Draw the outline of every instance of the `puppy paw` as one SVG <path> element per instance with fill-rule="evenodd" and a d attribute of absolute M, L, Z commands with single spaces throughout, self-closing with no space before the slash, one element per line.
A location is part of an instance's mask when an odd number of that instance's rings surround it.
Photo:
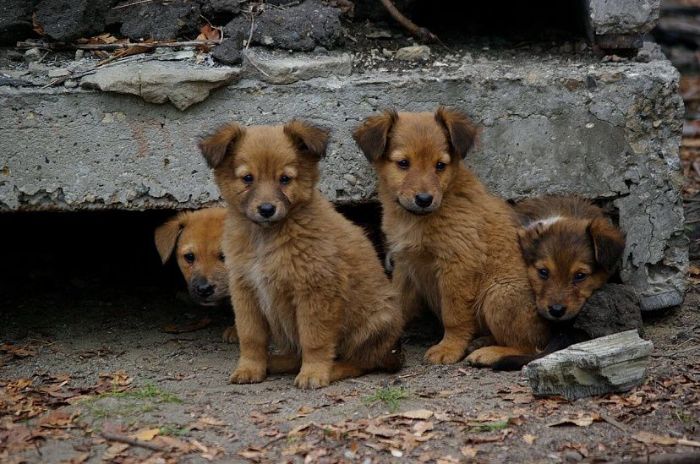
<path fill-rule="evenodd" d="M 478 349 L 472 352 L 466 359 L 469 364 L 478 367 L 488 367 L 493 365 L 497 362 L 503 357 L 503 353 L 493 347 L 487 346 Z"/>
<path fill-rule="evenodd" d="M 330 382 L 330 373 L 329 369 L 305 369 L 303 367 L 295 379 L 295 384 L 298 388 L 305 389 L 313 389 L 328 386 Z"/>
<path fill-rule="evenodd" d="M 425 359 L 432 364 L 453 364 L 459 362 L 462 358 L 464 354 L 463 350 L 461 348 L 457 348 L 440 343 L 435 345 L 428 350 L 425 355 Z"/>
<path fill-rule="evenodd" d="M 229 383 L 240 384 L 261 383 L 266 377 L 266 368 L 254 365 L 247 365 L 245 366 L 239 366 L 234 370 L 229 379 Z"/>
<path fill-rule="evenodd" d="M 239 341 L 237 332 L 236 327 L 237 326 L 233 325 L 229 327 L 228 327 L 224 330 L 222 338 L 224 342 L 229 343 L 238 343 Z"/>

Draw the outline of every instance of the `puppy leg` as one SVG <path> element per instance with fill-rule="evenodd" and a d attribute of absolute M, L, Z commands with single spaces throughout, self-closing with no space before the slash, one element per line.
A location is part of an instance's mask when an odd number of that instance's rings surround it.
<path fill-rule="evenodd" d="M 281 374 L 296 373 L 300 370 L 301 364 L 301 359 L 297 353 L 290 354 L 271 354 L 268 359 L 268 365 L 267 369 L 269 374 Z"/>
<path fill-rule="evenodd" d="M 469 280 L 445 273 L 439 281 L 441 304 L 441 317 L 444 329 L 443 339 L 427 351 L 425 357 L 427 361 L 433 364 L 450 364 L 458 362 L 465 356 L 468 345 L 472 340 L 477 330 L 473 293 L 465 284 Z"/>
<path fill-rule="evenodd" d="M 489 346 L 496 345 L 496 341 L 492 335 L 488 335 L 486 336 L 478 337 L 471 342 L 467 348 L 467 353 L 471 353 L 481 348 Z"/>
<path fill-rule="evenodd" d="M 473 351 L 467 358 L 467 362 L 472 365 L 479 367 L 491 367 L 495 365 L 504 358 L 509 357 L 522 356 L 530 354 L 529 350 L 514 347 L 500 346 L 486 346 Z"/>
<path fill-rule="evenodd" d="M 354 363 L 350 362 L 343 361 L 339 361 L 334 363 L 332 367 L 331 376 L 331 382 L 348 378 L 358 377 L 362 375 L 367 372 L 367 371 Z"/>
<path fill-rule="evenodd" d="M 228 327 L 224 330 L 223 335 L 222 337 L 224 342 L 229 343 L 238 343 L 239 341 L 237 330 L 235 324 Z"/>
<path fill-rule="evenodd" d="M 415 286 L 411 281 L 407 270 L 401 261 L 397 261 L 395 265 L 392 279 L 392 283 L 399 297 L 398 303 L 403 315 L 404 324 L 407 324 L 420 315 L 422 308 L 423 310 L 422 300 Z"/>
<path fill-rule="evenodd" d="M 331 301 L 321 295 L 308 293 L 299 298 L 296 315 L 299 338 L 302 354 L 302 362 L 300 371 L 295 380 L 295 385 L 300 388 L 317 388 L 326 386 L 330 383 L 332 370 L 336 353 L 336 345 L 339 337 L 342 322 L 341 317 L 341 301 Z"/>
<path fill-rule="evenodd" d="M 269 327 L 263 316 L 254 293 L 249 286 L 236 277 L 232 277 L 230 285 L 233 306 L 235 313 L 240 349 L 240 357 L 236 368 L 230 376 L 230 383 L 257 383 L 265 379 L 267 370 Z"/>

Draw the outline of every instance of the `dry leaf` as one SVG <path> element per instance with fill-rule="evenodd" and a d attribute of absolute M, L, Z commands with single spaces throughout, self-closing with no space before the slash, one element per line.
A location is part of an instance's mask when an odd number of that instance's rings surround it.
<path fill-rule="evenodd" d="M 385 427 L 381 427 L 373 425 L 370 425 L 365 428 L 366 432 L 373 435 L 386 437 L 390 438 L 398 434 L 399 431 L 391 428 Z"/>
<path fill-rule="evenodd" d="M 434 426 L 433 422 L 421 421 L 420 421 L 413 425 L 412 429 L 413 429 L 416 436 L 420 437 L 427 431 L 433 430 Z"/>
<path fill-rule="evenodd" d="M 523 441 L 530 445 L 532 445 L 535 441 L 537 437 L 533 435 L 529 434 L 525 434 L 522 438 L 523 438 Z"/>
<path fill-rule="evenodd" d="M 478 449 L 474 447 L 470 446 L 465 446 L 461 448 L 460 449 L 460 453 L 461 451 L 462 455 L 470 459 L 471 459 L 475 458 L 478 452 Z"/>
<path fill-rule="evenodd" d="M 143 429 L 139 431 L 132 435 L 131 434 L 132 438 L 143 441 L 151 441 L 159 434 L 160 430 L 159 428 L 152 428 L 150 429 Z"/>
<path fill-rule="evenodd" d="M 419 409 L 417 410 L 413 410 L 400 413 L 395 416 L 411 419 L 419 419 L 424 420 L 428 419 L 433 416 L 434 412 L 429 410 L 423 409 Z"/>
<path fill-rule="evenodd" d="M 696 447 L 700 447 L 700 442 L 660 435 L 655 434 L 648 432 L 642 431 L 632 435 L 632 438 L 642 443 L 649 444 L 667 446 L 679 445 Z"/>
<path fill-rule="evenodd" d="M 598 414 L 592 415 L 582 415 L 578 417 L 572 418 L 568 418 L 557 421 L 547 424 L 548 427 L 563 426 L 575 425 L 582 427 L 586 427 L 597 421 L 601 421 L 602 420 Z"/>

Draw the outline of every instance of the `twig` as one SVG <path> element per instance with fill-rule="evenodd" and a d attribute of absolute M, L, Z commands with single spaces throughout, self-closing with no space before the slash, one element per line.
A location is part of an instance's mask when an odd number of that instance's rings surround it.
<path fill-rule="evenodd" d="M 139 0 L 134 2 L 122 5 L 119 5 L 112 8 L 113 9 L 121 9 L 141 4 L 149 3 L 153 1 L 154 0 Z"/>
<path fill-rule="evenodd" d="M 690 453 L 682 453 L 656 454 L 634 459 L 629 461 L 618 461 L 615 463 L 622 464 L 622 463 L 629 464 L 694 464 L 700 462 L 700 452 L 692 452 Z"/>
<path fill-rule="evenodd" d="M 392 0 L 379 0 L 392 17 L 412 35 L 423 41 L 430 42 L 439 42 L 439 38 L 426 28 L 418 26 L 400 12 L 393 3 Z"/>
<path fill-rule="evenodd" d="M 623 424 L 615 419 L 604 413 L 600 413 L 599 415 L 602 420 L 617 428 L 622 431 L 626 433 L 629 433 L 629 428 L 624 424 Z"/>
<path fill-rule="evenodd" d="M 247 60 L 249 64 L 251 64 L 256 70 L 262 74 L 267 77 L 270 77 L 270 75 L 262 69 L 252 60 L 250 58 L 245 50 L 244 49 L 244 53 L 243 53 Z"/>
<path fill-rule="evenodd" d="M 163 452 L 168 450 L 168 448 L 154 444 L 132 438 L 127 436 L 104 432 L 100 435 L 107 440 L 119 442 L 127 444 L 134 446 L 143 448 L 159 452 Z"/>
<path fill-rule="evenodd" d="M 93 50 L 115 50 L 128 48 L 137 46 L 149 49 L 163 47 L 171 48 L 206 45 L 216 45 L 220 44 L 221 40 L 196 40 L 192 41 L 183 41 L 179 42 L 175 41 L 137 42 L 118 43 L 108 44 L 67 44 L 59 43 L 55 44 L 42 42 L 17 42 L 16 47 L 20 49 L 33 48 L 40 48 L 52 50 L 70 48 L 74 49 Z"/>

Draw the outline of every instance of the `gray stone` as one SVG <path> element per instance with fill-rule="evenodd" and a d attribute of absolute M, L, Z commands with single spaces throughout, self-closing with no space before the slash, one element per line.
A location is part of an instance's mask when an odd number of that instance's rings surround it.
<path fill-rule="evenodd" d="M 32 13 L 37 0 L 3 0 L 0 5 L 0 44 L 14 45 L 15 42 L 26 38 L 32 34 Z"/>
<path fill-rule="evenodd" d="M 418 45 L 416 46 L 409 46 L 398 49 L 395 54 L 395 57 L 400 60 L 407 61 L 417 61 L 426 60 L 430 58 L 431 51 L 429 47 L 424 45 Z"/>
<path fill-rule="evenodd" d="M 340 13 L 339 9 L 325 5 L 318 0 L 307 0 L 299 5 L 282 8 L 267 8 L 260 14 L 255 16 L 253 24 L 254 28 L 250 44 L 264 45 L 280 49 L 300 51 L 311 51 L 318 45 L 328 48 L 332 48 L 340 43 L 342 36 L 342 30 L 339 18 Z M 242 34 L 247 39 L 250 34 L 251 20 L 248 15 L 239 15 L 224 27 L 224 37 L 236 37 Z"/>
<path fill-rule="evenodd" d="M 36 19 L 42 26 L 45 33 L 54 40 L 66 42 L 70 42 L 82 37 L 86 37 L 103 32 L 106 24 L 105 18 L 117 0 L 43 0 L 38 3 L 36 10 Z"/>
<path fill-rule="evenodd" d="M 221 44 L 214 47 L 212 51 L 212 56 L 220 62 L 229 65 L 237 65 L 241 64 L 243 55 L 242 53 L 243 43 L 242 36 L 238 38 L 226 38 Z"/>
<path fill-rule="evenodd" d="M 397 74 L 368 67 L 347 76 L 301 80 L 289 85 L 273 85 L 249 77 L 220 90 L 185 112 L 106 92 L 88 92 L 81 90 L 0 87 L 0 136 L 5 148 L 0 169 L 7 165 L 11 176 L 0 176 L 0 210 L 77 210 L 89 208 L 140 209 L 163 207 L 180 209 L 202 206 L 219 200 L 210 172 L 196 148 L 196 138 L 224 121 L 237 120 L 245 124 L 277 123 L 301 116 L 333 130 L 328 156 L 321 164 L 320 190 L 331 200 L 341 204 L 375 199 L 375 174 L 351 138 L 351 130 L 366 116 L 387 106 L 409 110 L 433 110 L 440 102 L 466 110 L 482 128 L 480 145 L 465 160 L 492 191 L 509 200 L 544 194 L 576 193 L 606 202 L 616 209 L 627 240 L 621 274 L 623 283 L 635 286 L 647 310 L 661 301 L 681 300 L 686 284 L 688 242 L 684 235 L 679 150 L 684 106 L 677 92 L 679 75 L 668 61 L 602 63 L 597 59 L 581 60 L 515 53 L 481 60 L 460 67 L 430 68 L 429 80 L 422 68 Z M 102 123 L 106 113 L 127 115 L 110 123 Z M 351 186 L 343 176 L 351 172 L 359 181 Z M 130 92 L 139 94 L 139 86 L 133 83 Z"/>
<path fill-rule="evenodd" d="M 206 99 L 212 90 L 232 82 L 239 74 L 239 68 L 212 68 L 191 66 L 181 63 L 146 62 L 148 63 L 129 63 L 102 69 L 97 72 L 82 79 L 81 86 L 88 89 L 98 89 L 104 91 L 135 95 L 139 96 L 148 102 L 161 104 L 170 101 L 174 106 L 183 111 L 192 105 Z"/>
<path fill-rule="evenodd" d="M 643 34 L 652 30 L 659 18 L 661 0 L 586 0 L 587 11 L 591 27 L 596 35 L 617 34 Z"/>
<path fill-rule="evenodd" d="M 40 61 L 42 58 L 44 54 L 39 48 L 29 48 L 24 54 L 24 60 L 29 63 L 34 62 Z"/>
<path fill-rule="evenodd" d="M 128 7 L 112 10 L 106 21 L 110 24 L 121 24 L 120 30 L 122 34 L 134 40 L 145 39 L 165 40 L 188 36 L 196 36 L 200 26 L 205 22 L 201 17 L 201 11 L 198 3 L 190 0 L 172 0 L 165 3 L 156 1 L 137 4 L 130 0 L 120 2 L 120 6 L 130 4 Z"/>
<path fill-rule="evenodd" d="M 258 49 L 247 49 L 245 53 L 245 59 L 243 71 L 245 76 L 252 76 L 273 84 L 290 84 L 302 80 L 325 77 L 350 75 L 352 71 L 352 56 L 348 53 L 340 53 L 318 54 L 275 52 Z"/>
<path fill-rule="evenodd" d="M 71 74 L 69 70 L 64 68 L 53 68 L 48 71 L 48 77 L 51 78 L 56 78 L 69 76 Z"/>
<path fill-rule="evenodd" d="M 639 298 L 637 294 L 637 290 L 633 287 L 625 285 L 609 283 L 595 292 L 587 301 L 572 324 L 573 328 L 584 332 L 588 338 L 593 339 L 629 330 L 635 330 L 643 336 L 643 324 Z"/>
<path fill-rule="evenodd" d="M 567 348 L 531 362 L 523 369 L 535 396 L 561 395 L 571 400 L 588 396 L 627 391 L 638 385 L 643 381 L 653 344 L 640 338 L 636 329 L 573 345 Z"/>

